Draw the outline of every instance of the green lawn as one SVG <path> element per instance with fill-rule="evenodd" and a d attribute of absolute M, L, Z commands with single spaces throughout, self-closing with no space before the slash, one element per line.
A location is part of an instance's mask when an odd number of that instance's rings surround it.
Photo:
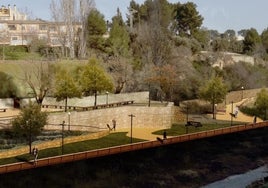
<path fill-rule="evenodd" d="M 202 127 L 198 127 L 196 128 L 192 126 L 188 126 L 188 133 L 192 133 L 197 132 L 211 130 L 221 128 L 230 127 L 230 121 L 217 121 L 217 123 L 214 123 L 202 124 Z M 184 134 L 186 134 L 186 130 L 185 123 L 183 124 L 173 124 L 171 128 L 169 129 L 165 129 L 154 132 L 152 133 L 158 135 L 162 135 L 165 130 L 167 134 L 167 136 L 176 136 Z M 244 124 L 244 122 L 233 122 L 233 125 L 239 125 Z"/>
<path fill-rule="evenodd" d="M 79 152 L 91 150 L 103 148 L 106 148 L 120 145 L 129 144 L 130 142 L 130 137 L 126 136 L 127 132 L 120 132 L 118 133 L 112 133 L 104 137 L 97 139 L 90 140 L 79 142 L 64 145 L 63 150 L 64 148 L 64 154 L 67 154 Z M 33 158 L 34 157 L 29 154 L 25 154 L 23 155 L 10 158 L 0 159 L 0 165 L 18 162 L 32 160 Z M 43 158 L 61 155 L 62 149 L 61 147 L 57 147 L 55 148 L 51 148 L 39 151 L 38 159 Z M 137 142 L 146 141 L 139 139 L 133 138 L 132 140 L 134 143 Z"/>
<path fill-rule="evenodd" d="M 31 90 L 30 90 L 28 85 L 25 81 L 25 74 L 32 74 L 31 78 L 32 78 L 33 83 L 38 85 L 37 76 L 41 73 L 39 73 L 41 65 L 42 63 L 43 65 L 41 66 L 45 67 L 49 64 L 54 65 L 58 64 L 57 65 L 65 68 L 68 70 L 72 70 L 79 65 L 83 64 L 81 63 L 85 63 L 88 61 L 68 60 L 63 60 L 59 62 L 46 62 L 38 60 L 15 60 L 11 61 L 5 61 L 0 63 L 0 71 L 5 73 L 11 76 L 14 80 L 14 82 L 18 88 L 19 92 L 19 97 L 26 97 Z"/>
<path fill-rule="evenodd" d="M 130 137 L 126 136 L 127 132 L 121 132 L 117 133 L 112 133 L 104 137 L 97 139 L 90 140 L 79 142 L 64 145 L 63 149 L 65 154 L 67 154 L 79 152 L 91 150 L 116 146 L 122 145 L 130 143 Z M 198 128 L 192 127 L 188 127 L 188 133 L 198 132 L 202 131 L 215 129 L 220 128 L 229 127 L 231 122 L 225 121 L 219 121 L 215 124 L 203 124 L 203 126 Z M 175 124 L 169 129 L 163 129 L 152 133 L 158 135 L 162 135 L 165 130 L 168 136 L 175 136 L 182 135 L 186 133 L 186 129 L 184 124 Z M 20 156 L 10 158 L 0 159 L 0 165 L 18 162 L 25 161 L 33 160 L 33 156 L 29 154 L 25 154 Z M 39 151 L 38 159 L 43 158 L 61 155 L 62 151 L 62 147 L 55 147 L 57 148 L 52 148 Z M 141 139 L 133 138 L 133 143 L 137 142 L 146 141 Z M 233 125 L 244 124 L 241 122 L 233 122 Z"/>

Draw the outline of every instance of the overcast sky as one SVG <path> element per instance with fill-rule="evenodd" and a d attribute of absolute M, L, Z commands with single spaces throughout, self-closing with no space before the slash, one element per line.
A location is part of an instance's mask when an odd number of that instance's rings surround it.
<path fill-rule="evenodd" d="M 268 0 L 192 0 L 197 5 L 197 9 L 202 16 L 204 17 L 203 26 L 209 29 L 214 29 L 220 32 L 224 32 L 228 29 L 232 29 L 238 31 L 242 29 L 248 29 L 253 28 L 257 29 L 259 33 L 268 27 Z M 16 4 L 18 9 L 24 10 L 26 8 L 32 12 L 35 17 L 41 18 L 46 20 L 50 20 L 50 11 L 49 7 L 51 0 L 1 0 L 0 2 L 2 6 L 3 5 L 7 6 L 8 4 L 12 5 Z M 96 6 L 99 11 L 104 15 L 107 20 L 111 19 L 111 17 L 115 15 L 117 7 L 119 7 L 124 16 L 125 16 L 130 0 L 95 0 Z M 184 3 L 188 0 L 169 0 L 169 2 L 175 3 L 179 2 Z M 142 4 L 145 0 L 136 0 L 137 3 Z"/>

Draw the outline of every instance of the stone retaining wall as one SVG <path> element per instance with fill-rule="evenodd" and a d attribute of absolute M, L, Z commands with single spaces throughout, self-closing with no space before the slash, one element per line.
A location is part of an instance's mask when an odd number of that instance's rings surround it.
<path fill-rule="evenodd" d="M 125 101 L 129 101 L 133 100 L 136 103 L 148 103 L 149 99 L 149 93 L 150 92 L 147 91 L 143 92 L 137 92 L 129 93 L 115 94 L 111 93 L 105 94 L 101 94 L 97 96 L 97 104 L 106 104 L 106 102 L 111 103 L 113 103 Z M 73 106 L 78 106 L 83 107 L 90 106 L 94 106 L 95 98 L 94 96 L 87 96 L 89 97 L 77 98 L 72 98 L 68 99 L 68 105 Z M 14 103 L 13 99 L 9 98 L 5 99 L 0 99 L 0 108 L 13 108 L 14 104 Z M 65 105 L 65 101 L 61 101 L 59 102 L 55 100 L 57 99 L 50 97 L 46 97 L 43 102 L 43 105 L 51 105 L 49 104 L 58 105 Z M 30 101 L 35 101 L 35 99 L 33 98 L 24 98 L 26 99 L 21 99 L 20 102 L 22 106 L 26 104 Z"/>
<path fill-rule="evenodd" d="M 173 102 L 168 105 L 163 107 L 134 106 L 136 105 L 111 108 L 80 112 L 75 112 L 77 111 L 70 112 L 70 117 L 68 113 L 61 112 L 55 113 L 50 114 L 48 119 L 49 125 L 45 127 L 48 129 L 60 129 L 59 125 L 65 120 L 66 130 L 70 121 L 70 129 L 73 130 L 94 131 L 99 131 L 107 129 L 107 124 L 112 125 L 112 119 L 116 120 L 116 128 L 126 128 L 130 127 L 131 119 L 129 115 L 133 114 L 136 117 L 133 117 L 133 126 L 138 127 L 163 128 L 169 128 L 173 123 L 178 122 L 184 121 L 185 117 L 178 107 L 173 106 Z"/>

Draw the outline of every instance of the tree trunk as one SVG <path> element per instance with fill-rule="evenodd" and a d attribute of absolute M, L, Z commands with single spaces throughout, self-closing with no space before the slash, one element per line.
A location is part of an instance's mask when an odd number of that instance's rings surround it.
<path fill-rule="evenodd" d="M 97 91 L 95 91 L 94 94 L 95 99 L 94 104 L 95 109 L 97 105 Z"/>
<path fill-rule="evenodd" d="M 213 119 L 216 119 L 215 110 L 215 102 L 213 100 L 212 105 L 212 109 Z"/>
<path fill-rule="evenodd" d="M 29 132 L 29 154 L 31 154 L 32 150 L 32 134 L 31 125 L 30 123 Z"/>
<path fill-rule="evenodd" d="M 65 112 L 67 112 L 67 103 L 68 97 L 66 97 L 65 100 Z"/>

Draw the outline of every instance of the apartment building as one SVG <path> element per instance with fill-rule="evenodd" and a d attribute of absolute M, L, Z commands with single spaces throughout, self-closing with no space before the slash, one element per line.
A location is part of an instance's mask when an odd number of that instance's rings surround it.
<path fill-rule="evenodd" d="M 41 20 L 41 19 L 32 20 L 28 20 L 26 15 L 18 11 L 16 5 L 12 6 L 8 5 L 7 7 L 3 6 L 0 9 L 0 45 L 27 45 L 35 38 L 42 39 L 46 41 L 49 46 L 64 46 L 68 47 L 68 43 L 66 35 L 66 26 L 63 22 L 59 23 Z M 75 28 L 77 29 L 80 27 L 78 23 Z"/>

